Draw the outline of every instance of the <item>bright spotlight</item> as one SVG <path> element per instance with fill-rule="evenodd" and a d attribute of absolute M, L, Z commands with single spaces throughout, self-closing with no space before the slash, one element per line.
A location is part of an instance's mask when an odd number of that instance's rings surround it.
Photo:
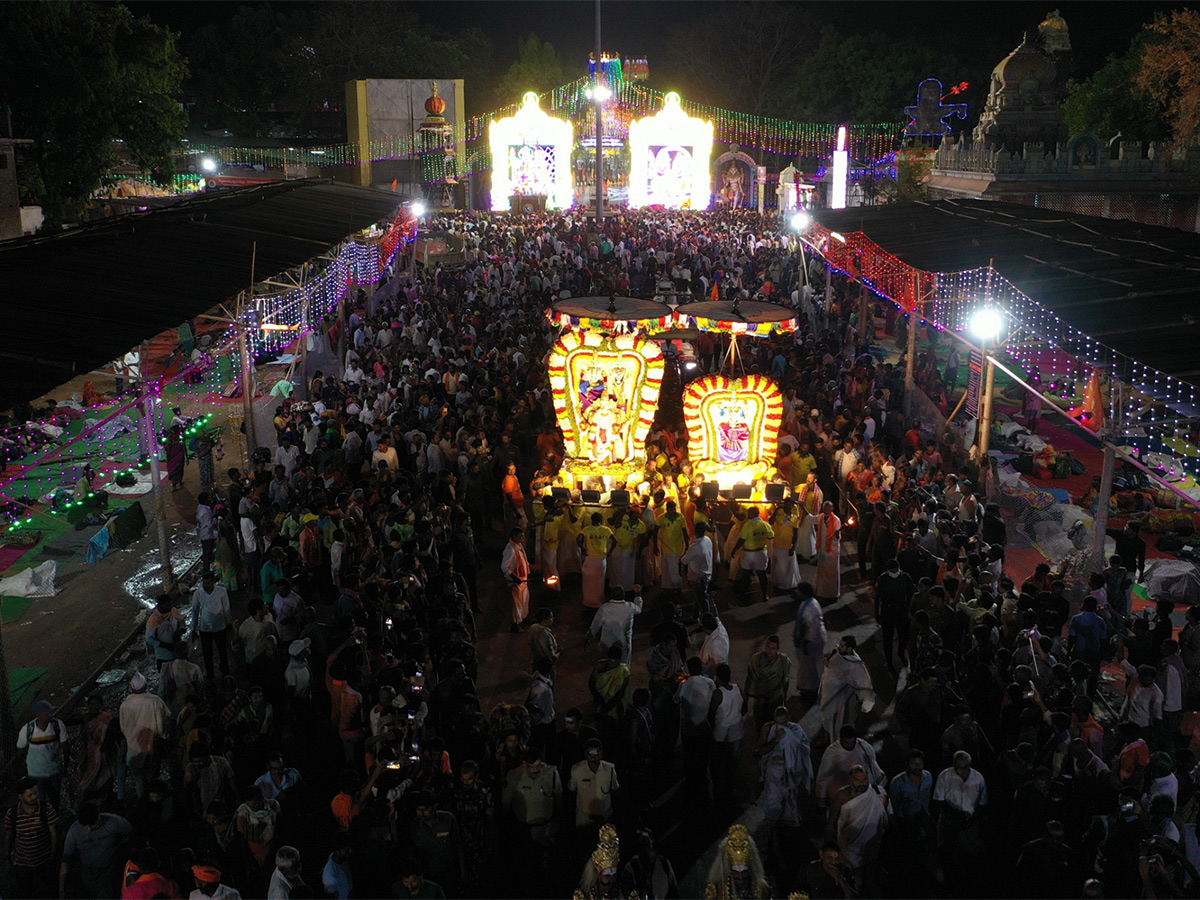
<path fill-rule="evenodd" d="M 996 339 L 1004 328 L 1004 318 L 1001 312 L 992 307 L 982 307 L 971 316 L 969 327 L 972 334 L 985 343 L 990 343 Z"/>
<path fill-rule="evenodd" d="M 420 202 L 414 202 L 410 208 L 413 215 L 418 218 L 424 215 L 426 211 L 424 203 Z"/>
<path fill-rule="evenodd" d="M 790 221 L 792 228 L 797 231 L 804 231 L 811 223 L 811 216 L 805 211 L 801 210 L 793 214 Z"/>
<path fill-rule="evenodd" d="M 612 94 L 611 89 L 605 85 L 601 84 L 587 88 L 586 95 L 589 99 L 603 103 L 607 102 L 611 98 Z"/>
<path fill-rule="evenodd" d="M 211 173 L 216 171 L 218 168 L 218 163 L 212 157 L 202 157 L 200 161 L 200 166 L 203 171 Z"/>

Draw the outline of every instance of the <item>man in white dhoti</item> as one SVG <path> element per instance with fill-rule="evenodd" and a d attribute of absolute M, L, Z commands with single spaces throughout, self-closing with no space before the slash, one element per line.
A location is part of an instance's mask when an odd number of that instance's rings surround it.
<path fill-rule="evenodd" d="M 738 582 L 740 589 L 744 592 L 748 585 L 751 572 L 755 573 L 759 582 L 762 594 L 762 602 L 767 602 L 770 595 L 768 585 L 769 548 L 775 536 L 773 529 L 760 518 L 758 507 L 751 507 L 746 511 L 747 519 L 741 526 L 738 538 L 731 553 L 731 558 L 741 552 Z"/>
<path fill-rule="evenodd" d="M 510 539 L 502 555 L 501 568 L 507 582 L 510 586 L 513 606 L 511 631 L 519 633 L 521 624 L 529 613 L 529 596 L 528 579 L 530 572 L 530 567 L 524 548 L 524 528 L 516 527 L 511 530 Z"/>
<path fill-rule="evenodd" d="M 636 555 L 646 531 L 645 526 L 641 519 L 625 510 L 619 509 L 614 513 L 610 526 L 614 534 L 615 546 L 608 560 L 608 581 L 610 587 L 620 587 L 627 592 L 632 591 L 636 578 Z"/>
<path fill-rule="evenodd" d="M 856 639 L 850 634 L 842 638 L 837 647 L 826 659 L 819 691 L 819 699 L 822 722 L 827 734 L 832 738 L 839 734 L 843 725 L 853 725 L 860 709 L 867 711 L 873 708 L 875 695 L 870 675 L 866 665 L 856 651 Z"/>
<path fill-rule="evenodd" d="M 810 472 L 796 496 L 798 516 L 796 535 L 795 551 L 801 562 L 807 562 L 815 556 L 816 552 L 815 538 L 817 525 L 823 505 L 823 493 L 817 482 L 817 478 L 815 472 Z"/>
<path fill-rule="evenodd" d="M 794 592 L 800 581 L 798 562 L 795 550 L 795 543 L 797 532 L 796 525 L 797 519 L 792 498 L 787 498 L 771 517 L 770 524 L 774 534 L 771 546 L 771 580 L 775 587 L 789 593 Z"/>
<path fill-rule="evenodd" d="M 860 767 L 856 766 L 851 772 L 848 790 L 852 795 L 841 806 L 837 822 L 837 836 L 844 862 L 853 869 L 855 886 L 859 891 L 877 863 L 881 844 L 889 823 L 888 796 L 880 787 L 870 784 L 868 774 Z"/>
<path fill-rule="evenodd" d="M 840 533 L 842 525 L 840 518 L 835 514 L 833 504 L 827 501 L 823 506 L 816 533 L 817 541 L 817 573 L 814 587 L 816 596 L 822 599 L 836 599 L 840 597 Z"/>
<path fill-rule="evenodd" d="M 844 726 L 836 739 L 823 753 L 815 779 L 814 795 L 818 802 L 826 806 L 849 781 L 851 770 L 858 765 L 867 773 L 870 783 L 877 785 L 886 785 L 886 776 L 877 761 L 874 749 L 868 742 L 858 736 L 852 726 Z"/>
<path fill-rule="evenodd" d="M 685 516 L 677 512 L 675 501 L 667 500 L 665 506 L 666 511 L 656 519 L 654 539 L 659 555 L 660 586 L 665 591 L 678 592 L 682 590 L 682 579 L 680 569 L 680 558 L 685 551 L 689 541 Z"/>
<path fill-rule="evenodd" d="M 603 524 L 603 518 L 600 513 L 592 513 L 590 520 L 591 524 L 580 531 L 577 541 L 583 555 L 582 576 L 583 603 L 586 608 L 599 609 L 604 603 L 604 598 L 608 558 L 615 546 L 615 538 L 612 530 Z"/>
<path fill-rule="evenodd" d="M 806 734 L 798 723 L 790 722 L 788 708 L 782 705 L 775 709 L 773 722 L 766 726 L 764 743 L 754 754 L 761 759 L 764 781 L 763 804 L 765 820 L 773 826 L 777 824 L 800 826 L 799 800 L 801 791 L 811 790 L 813 779 L 810 745 Z"/>
<path fill-rule="evenodd" d="M 810 704 L 816 701 L 824 671 L 825 651 L 828 639 L 820 603 L 816 600 L 812 586 L 803 582 L 798 588 L 801 600 L 796 615 L 792 641 L 797 651 L 798 667 L 797 689 L 803 699 Z"/>

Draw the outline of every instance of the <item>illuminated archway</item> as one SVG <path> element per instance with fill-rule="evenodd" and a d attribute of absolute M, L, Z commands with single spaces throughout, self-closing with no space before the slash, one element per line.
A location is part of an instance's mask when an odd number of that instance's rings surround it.
<path fill-rule="evenodd" d="M 663 109 L 655 115 L 631 122 L 629 129 L 631 168 L 629 183 L 629 206 L 636 207 L 659 205 L 671 208 L 707 209 L 710 204 L 709 166 L 714 130 L 712 122 L 690 116 L 682 110 L 678 93 L 670 92 L 665 95 Z"/>
<path fill-rule="evenodd" d="M 493 167 L 492 176 L 491 208 L 496 211 L 509 209 L 510 197 L 545 195 L 547 208 L 564 208 L 572 203 L 570 156 L 573 143 L 573 127 L 570 122 L 550 116 L 540 108 L 537 93 L 529 92 L 524 95 L 522 108 L 513 116 L 492 122 L 489 133 Z"/>

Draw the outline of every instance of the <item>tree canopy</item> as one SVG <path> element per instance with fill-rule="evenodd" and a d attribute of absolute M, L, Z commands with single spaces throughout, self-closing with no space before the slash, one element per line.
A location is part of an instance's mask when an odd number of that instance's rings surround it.
<path fill-rule="evenodd" d="M 172 153 L 178 146 L 187 119 L 179 100 L 187 66 L 170 32 L 136 17 L 123 5 L 51 0 L 39 3 L 0 4 L 0 88 L 12 114 L 14 135 L 34 140 L 31 147 L 22 147 L 19 165 L 23 186 L 42 204 L 48 227 L 80 218 L 85 202 L 101 183 L 101 178 L 123 155 L 161 181 L 172 175 Z"/>
<path fill-rule="evenodd" d="M 1135 37 L 1128 51 L 1110 57 L 1104 65 L 1090 77 L 1081 81 L 1071 80 L 1068 84 L 1068 95 L 1064 103 L 1064 115 L 1070 134 L 1092 133 L 1107 139 L 1120 133 L 1126 140 L 1157 141 L 1168 137 L 1169 127 L 1163 115 L 1163 107 L 1135 82 L 1148 53 L 1156 53 L 1159 40 L 1149 32 L 1144 31 Z"/>
<path fill-rule="evenodd" d="M 209 25 L 197 32 L 187 46 L 194 74 L 187 87 L 194 101 L 193 118 L 202 129 L 227 128 L 235 133 L 262 136 L 278 125 L 296 133 L 344 131 L 343 107 L 346 82 L 353 79 L 454 77 L 467 79 L 469 110 L 478 111 L 494 99 L 482 86 L 492 84 L 491 41 L 477 29 L 462 29 L 449 36 L 425 27 L 409 5 L 355 1 L 333 4 L 322 4 L 285 14 L 269 4 L 241 7 L 228 23 Z"/>
<path fill-rule="evenodd" d="M 562 58 L 549 41 L 541 43 L 536 34 L 531 33 L 525 40 L 518 40 L 518 58 L 509 67 L 498 83 L 496 97 L 499 105 L 517 101 L 526 92 L 531 90 L 540 94 L 558 87 L 569 80 Z"/>
<path fill-rule="evenodd" d="M 1135 85 L 1165 110 L 1176 146 L 1192 145 L 1200 136 L 1200 10 L 1185 9 L 1173 11 L 1169 16 L 1160 15 L 1145 29 L 1154 39 L 1154 51 L 1143 54 Z"/>

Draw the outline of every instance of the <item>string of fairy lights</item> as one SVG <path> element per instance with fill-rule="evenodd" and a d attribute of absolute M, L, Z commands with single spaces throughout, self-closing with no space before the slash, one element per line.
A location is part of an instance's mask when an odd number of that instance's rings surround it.
<path fill-rule="evenodd" d="M 1176 443 L 1185 456 L 1198 457 L 1197 422 L 1200 417 L 1196 386 L 1122 353 L 1079 330 L 1011 284 L 992 266 L 956 272 L 931 272 L 917 269 L 873 242 L 862 232 L 839 233 L 813 222 L 801 239 L 838 271 L 858 279 L 876 293 L 912 313 L 920 299 L 922 318 L 939 329 L 963 333 L 976 310 L 986 306 L 1000 310 L 1008 321 L 1005 351 L 1040 388 L 1071 405 L 1082 391 L 1093 368 L 1099 368 L 1110 383 L 1119 383 L 1120 390 L 1111 391 L 1116 419 L 1126 440 L 1136 446 L 1159 438 Z M 1149 406 L 1154 409 L 1154 428 L 1147 428 L 1144 420 Z M 1195 474 L 1200 475 L 1200 459 L 1194 459 Z"/>
<path fill-rule="evenodd" d="M 350 142 L 303 147 L 225 147 L 190 144 L 189 152 L 217 156 L 227 165 L 272 168 L 338 166 L 430 155 L 427 139 L 418 132 L 362 142 Z M 810 123 L 744 113 L 684 100 L 681 107 L 690 115 L 713 121 L 716 140 L 786 156 L 820 159 L 827 156 L 836 139 L 838 124 Z M 903 126 L 902 122 L 856 124 L 847 126 L 848 149 L 854 159 L 871 160 L 885 156 L 897 148 Z M 481 152 L 471 154 L 466 170 L 474 172 L 490 168 L 491 162 L 486 147 L 487 132 L 493 121 L 516 114 L 520 105 L 515 103 L 450 125 L 455 144 L 483 144 Z M 584 76 L 539 96 L 548 112 L 561 112 L 580 124 L 586 124 L 594 106 L 587 93 L 593 82 Z M 624 79 L 612 82 L 613 96 L 609 106 L 630 116 L 648 117 L 662 109 L 664 93 Z M 443 176 L 442 163 L 429 161 Z"/>
<path fill-rule="evenodd" d="M 161 442 L 166 436 L 164 411 L 225 399 L 225 384 L 240 368 L 239 338 L 242 327 L 250 335 L 253 355 L 281 353 L 313 333 L 324 331 L 343 297 L 358 286 L 378 283 L 402 244 L 415 238 L 414 222 L 408 209 L 401 207 L 388 223 L 358 233 L 305 267 L 312 275 L 292 289 L 257 292 L 240 307 L 240 315 L 198 358 L 183 365 L 169 377 L 146 381 L 146 395 L 79 410 L 87 418 L 85 428 L 68 440 L 47 442 L 26 458 L 9 462 L 9 471 L 0 481 L 0 525 L 13 541 L 33 531 L 39 517 L 61 518 L 77 507 L 86 506 L 94 491 L 83 497 L 72 496 L 61 489 L 74 487 L 88 464 L 93 464 L 98 484 L 105 484 L 125 474 L 135 474 L 136 467 L 144 463 L 150 450 L 141 431 L 143 415 L 153 417 L 149 427 Z M 12 438 L 21 427 L 58 429 L 70 425 L 65 408 L 57 410 L 48 420 L 5 430 L 4 436 Z M 187 423 L 181 436 L 186 443 L 211 427 L 211 412 Z"/>

